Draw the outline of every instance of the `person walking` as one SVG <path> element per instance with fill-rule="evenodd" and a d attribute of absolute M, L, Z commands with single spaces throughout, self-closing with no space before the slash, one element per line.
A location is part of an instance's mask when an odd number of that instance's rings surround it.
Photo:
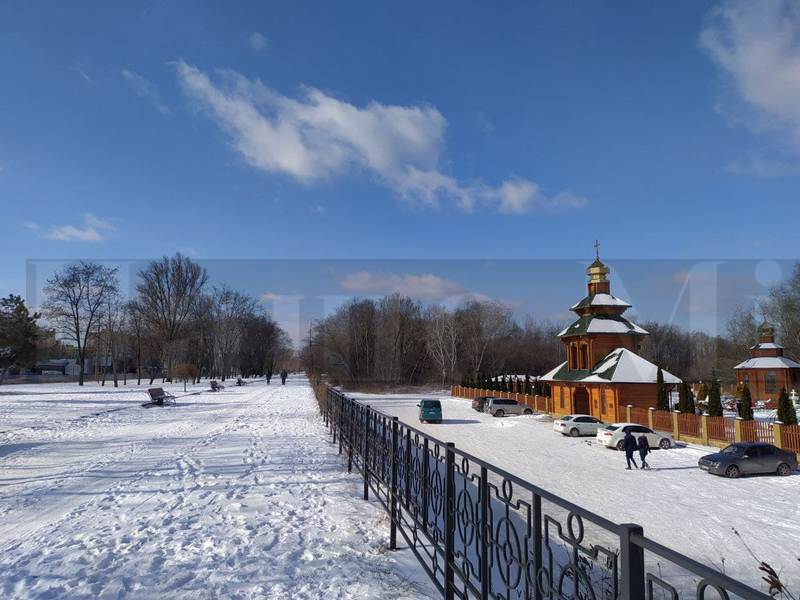
<path fill-rule="evenodd" d="M 639 436 L 637 441 L 637 445 L 641 463 L 641 469 L 650 469 L 650 465 L 646 461 L 646 457 L 650 452 L 650 448 L 648 440 L 644 433 Z"/>
<path fill-rule="evenodd" d="M 623 449 L 625 452 L 627 465 L 626 469 L 631 470 L 631 462 L 635 468 L 639 468 L 634 458 L 634 454 L 638 447 L 636 440 L 630 431 L 626 431 L 623 441 Z"/>
<path fill-rule="evenodd" d="M 288 374 L 286 370 L 284 369 L 283 369 L 280 374 L 282 385 L 285 385 Z"/>

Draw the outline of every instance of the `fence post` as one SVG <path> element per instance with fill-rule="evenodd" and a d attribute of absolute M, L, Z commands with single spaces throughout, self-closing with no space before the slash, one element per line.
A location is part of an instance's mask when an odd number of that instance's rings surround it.
<path fill-rule="evenodd" d="M 428 495 L 430 472 L 430 459 L 428 438 L 426 436 L 423 440 L 422 481 L 422 525 L 423 531 L 427 532 L 428 520 L 427 522 L 428 512 Z"/>
<path fill-rule="evenodd" d="M 344 398 L 345 398 L 343 394 L 341 394 L 338 399 L 337 408 L 336 428 L 338 431 L 338 454 L 342 454 L 343 445 L 342 434 L 343 416 Z M 336 442 L 336 436 L 334 436 L 334 442 Z"/>
<path fill-rule="evenodd" d="M 370 425 L 369 421 L 370 417 L 370 405 L 366 405 L 364 411 L 364 448 L 362 462 L 364 482 L 363 485 L 363 499 L 368 501 L 369 497 L 369 429 Z"/>
<path fill-rule="evenodd" d="M 620 548 L 621 582 L 622 587 L 620 598 L 624 600 L 637 600 L 645 598 L 645 577 L 644 548 L 634 543 L 631 538 L 632 534 L 643 535 L 643 530 L 641 526 L 634 524 L 620 524 Z"/>
<path fill-rule="evenodd" d="M 353 455 L 353 441 L 354 433 L 353 429 L 354 421 L 354 404 L 351 400 L 346 403 L 347 408 L 346 415 L 347 444 L 348 466 L 348 473 L 352 473 Z"/>
<path fill-rule="evenodd" d="M 448 442 L 446 446 L 445 469 L 445 501 L 444 506 L 445 512 L 444 516 L 445 522 L 445 554 L 444 577 L 445 600 L 454 600 L 454 571 L 455 497 L 454 460 L 455 460 L 454 443 Z"/>
<path fill-rule="evenodd" d="M 325 407 L 323 413 L 325 426 L 328 427 L 329 425 L 329 420 L 328 416 L 330 401 L 330 397 L 331 393 L 329 387 L 326 387 L 325 403 Z"/>
<path fill-rule="evenodd" d="M 489 541 L 491 537 L 490 525 L 488 519 L 489 507 L 490 497 L 489 499 L 488 471 L 487 467 L 481 465 L 479 494 L 480 502 L 480 541 L 481 539 L 480 562 L 481 600 L 489 600 L 490 578 L 489 566 L 490 562 L 489 558 L 490 548 Z M 541 554 L 537 551 L 536 555 Z"/>
<path fill-rule="evenodd" d="M 742 417 L 736 417 L 734 421 L 734 438 L 735 442 L 739 442 L 743 441 L 742 428 Z"/>
<path fill-rule="evenodd" d="M 394 416 L 391 423 L 392 431 L 391 478 L 390 517 L 390 542 L 389 546 L 390 550 L 396 550 L 397 524 L 397 476 L 398 468 L 397 464 L 398 444 L 398 426 L 399 420 L 397 416 Z"/>
<path fill-rule="evenodd" d="M 632 405 L 628 404 L 626 407 L 626 422 L 632 422 L 632 418 L 631 413 Z"/>
<path fill-rule="evenodd" d="M 709 415 L 705 412 L 701 417 L 701 432 L 702 444 L 708 446 L 709 444 Z"/>
<path fill-rule="evenodd" d="M 673 437 L 676 441 L 680 439 L 678 414 L 679 415 L 679 411 L 674 411 L 670 414 L 672 415 Z"/>
<path fill-rule="evenodd" d="M 413 514 L 410 497 L 411 491 L 411 472 L 413 467 L 411 443 L 411 430 L 407 428 L 406 431 L 406 446 L 404 471 L 405 479 L 405 503 L 407 514 L 409 513 Z"/>
<path fill-rule="evenodd" d="M 649 407 L 648 412 L 648 425 L 651 430 L 655 430 L 655 420 L 654 415 L 655 411 L 655 407 Z"/>
<path fill-rule="evenodd" d="M 784 448 L 783 441 L 783 429 L 784 423 L 776 420 L 772 423 L 774 436 L 774 445 L 782 449 Z"/>

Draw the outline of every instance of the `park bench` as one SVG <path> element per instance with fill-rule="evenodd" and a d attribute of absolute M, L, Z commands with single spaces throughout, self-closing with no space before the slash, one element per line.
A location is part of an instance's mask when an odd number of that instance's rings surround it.
<path fill-rule="evenodd" d="M 220 384 L 217 380 L 212 380 L 210 381 L 211 391 L 214 392 L 220 391 L 224 389 L 224 385 Z"/>
<path fill-rule="evenodd" d="M 242 386 L 246 385 L 247 382 L 241 378 L 238 378 L 236 382 L 237 387 L 238 386 Z"/>
<path fill-rule="evenodd" d="M 162 405 L 166 402 L 174 402 L 175 396 L 168 393 L 162 388 L 152 388 L 148 389 L 148 393 L 152 404 Z"/>

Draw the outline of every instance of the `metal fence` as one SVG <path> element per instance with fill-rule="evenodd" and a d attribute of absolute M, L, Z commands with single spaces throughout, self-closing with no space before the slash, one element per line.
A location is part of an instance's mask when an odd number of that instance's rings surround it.
<path fill-rule="evenodd" d="M 325 421 L 347 464 L 348 471 L 355 469 L 363 475 L 363 498 L 375 497 L 390 516 L 390 549 L 396 549 L 398 532 L 445 599 L 616 600 L 698 598 L 741 598 L 766 600 L 770 597 L 646 537 L 640 525 L 615 523 L 437 439 L 328 387 L 321 407 Z"/>

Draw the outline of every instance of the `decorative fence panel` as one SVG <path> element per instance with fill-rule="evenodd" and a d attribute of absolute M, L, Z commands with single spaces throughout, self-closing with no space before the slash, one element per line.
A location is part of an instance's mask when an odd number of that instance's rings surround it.
<path fill-rule="evenodd" d="M 677 415 L 678 425 L 678 430 L 681 435 L 700 437 L 702 432 L 701 419 L 700 417 L 692 413 L 681 413 Z"/>
<path fill-rule="evenodd" d="M 631 422 L 639 424 L 645 426 L 649 427 L 649 410 L 644 408 L 631 407 L 630 412 L 631 418 Z"/>
<path fill-rule="evenodd" d="M 742 441 L 759 442 L 774 443 L 774 429 L 772 424 L 766 422 L 754 420 L 741 421 Z"/>
<path fill-rule="evenodd" d="M 731 443 L 735 442 L 735 432 L 734 419 L 727 418 L 719 416 L 721 417 L 707 417 L 709 439 Z"/>
<path fill-rule="evenodd" d="M 668 411 L 664 411 L 656 410 L 654 413 L 654 429 L 668 432 L 672 433 L 673 429 L 672 413 Z"/>
<path fill-rule="evenodd" d="M 793 425 L 791 426 L 783 426 L 782 431 L 782 448 L 790 450 L 800 454 L 800 426 Z"/>
<path fill-rule="evenodd" d="M 485 599 L 563 600 L 572 599 L 633 600 L 663 598 L 705 598 L 708 587 L 717 591 L 720 597 L 766 600 L 770 597 L 645 537 L 640 525 L 617 524 L 399 421 L 329 387 L 322 405 L 323 417 L 351 472 L 354 467 L 363 475 L 363 499 L 373 496 L 390 515 L 390 549 L 396 549 L 398 532 L 445 600 L 476 598 Z"/>

